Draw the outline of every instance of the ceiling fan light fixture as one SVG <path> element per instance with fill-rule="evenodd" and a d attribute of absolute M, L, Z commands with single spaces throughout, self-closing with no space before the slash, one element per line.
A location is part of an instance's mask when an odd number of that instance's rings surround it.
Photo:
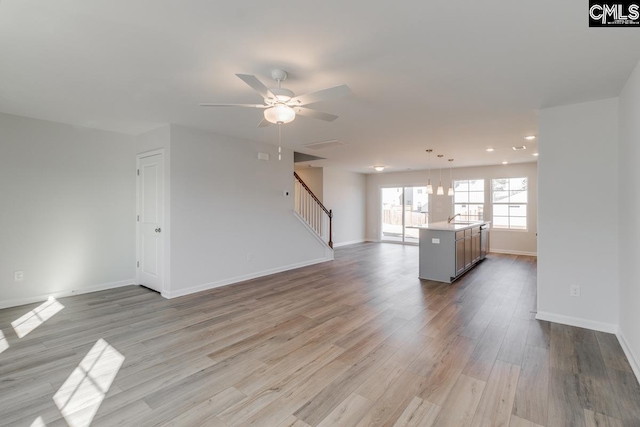
<path fill-rule="evenodd" d="M 271 123 L 276 124 L 286 124 L 292 122 L 295 118 L 296 114 L 294 109 L 286 105 L 282 104 L 277 104 L 272 107 L 268 108 L 264 110 L 264 118 Z"/>

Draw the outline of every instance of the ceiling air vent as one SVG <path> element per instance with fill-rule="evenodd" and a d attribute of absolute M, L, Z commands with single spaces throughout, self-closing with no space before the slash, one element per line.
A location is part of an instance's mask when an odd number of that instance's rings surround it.
<path fill-rule="evenodd" d="M 526 146 L 513 146 L 512 149 L 516 151 L 525 150 L 526 148 Z"/>
<path fill-rule="evenodd" d="M 312 143 L 303 145 L 305 148 L 314 149 L 320 149 L 336 147 L 346 145 L 344 142 L 341 142 L 337 140 L 328 140 L 330 141 L 325 141 Z"/>

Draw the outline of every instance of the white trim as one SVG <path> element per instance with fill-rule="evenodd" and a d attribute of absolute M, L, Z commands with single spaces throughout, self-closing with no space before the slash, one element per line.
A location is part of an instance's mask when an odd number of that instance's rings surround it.
<path fill-rule="evenodd" d="M 635 356 L 625 337 L 625 336 L 620 329 L 616 335 L 627 358 L 638 381 L 640 381 L 640 359 Z"/>
<path fill-rule="evenodd" d="M 354 244 L 363 243 L 367 241 L 366 239 L 359 239 L 355 240 L 338 243 L 334 243 L 334 248 L 336 248 Z"/>
<path fill-rule="evenodd" d="M 135 278 L 125 280 L 107 283 L 76 289 L 61 291 L 29 297 L 6 300 L 0 301 L 0 309 L 19 306 L 34 303 L 46 301 L 51 296 L 55 298 L 60 298 L 77 295 L 95 292 L 126 286 L 135 285 Z"/>
<path fill-rule="evenodd" d="M 618 325 L 613 324 L 598 322 L 585 319 L 551 313 L 545 312 L 538 312 L 535 317 L 537 320 L 541 320 L 583 328 L 608 333 L 617 334 L 618 330 Z"/>
<path fill-rule="evenodd" d="M 333 250 L 324 240 L 307 222 L 303 217 L 294 210 L 292 211 L 294 215 L 299 221 L 310 233 L 312 235 L 325 247 L 325 256 L 331 260 L 335 259 L 334 258 Z"/>
<path fill-rule="evenodd" d="M 224 286 L 235 284 L 241 282 L 278 273 L 316 264 L 332 261 L 334 258 L 322 258 L 303 262 L 261 271 L 244 275 L 195 286 L 182 290 L 162 292 L 162 296 L 169 299 L 187 295 Z"/>
<path fill-rule="evenodd" d="M 520 255 L 533 256 L 537 257 L 537 252 L 519 251 L 515 250 L 499 249 L 490 248 L 489 254 L 490 253 L 504 254 L 515 255 Z M 493 228 L 491 230 L 493 233 Z"/>

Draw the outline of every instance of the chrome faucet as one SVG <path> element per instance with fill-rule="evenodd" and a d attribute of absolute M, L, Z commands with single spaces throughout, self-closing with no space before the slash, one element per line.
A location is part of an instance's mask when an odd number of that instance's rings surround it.
<path fill-rule="evenodd" d="M 459 213 L 453 216 L 454 217 L 449 217 L 447 220 L 448 223 L 450 223 L 458 216 L 462 214 Z"/>

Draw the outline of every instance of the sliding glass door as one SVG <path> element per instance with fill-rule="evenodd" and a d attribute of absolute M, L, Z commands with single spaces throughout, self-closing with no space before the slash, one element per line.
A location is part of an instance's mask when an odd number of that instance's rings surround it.
<path fill-rule="evenodd" d="M 381 240 L 389 242 L 412 243 L 418 244 L 419 230 L 406 227 L 421 225 L 428 223 L 428 195 L 426 192 L 426 187 L 392 187 L 392 188 L 381 188 Z"/>

